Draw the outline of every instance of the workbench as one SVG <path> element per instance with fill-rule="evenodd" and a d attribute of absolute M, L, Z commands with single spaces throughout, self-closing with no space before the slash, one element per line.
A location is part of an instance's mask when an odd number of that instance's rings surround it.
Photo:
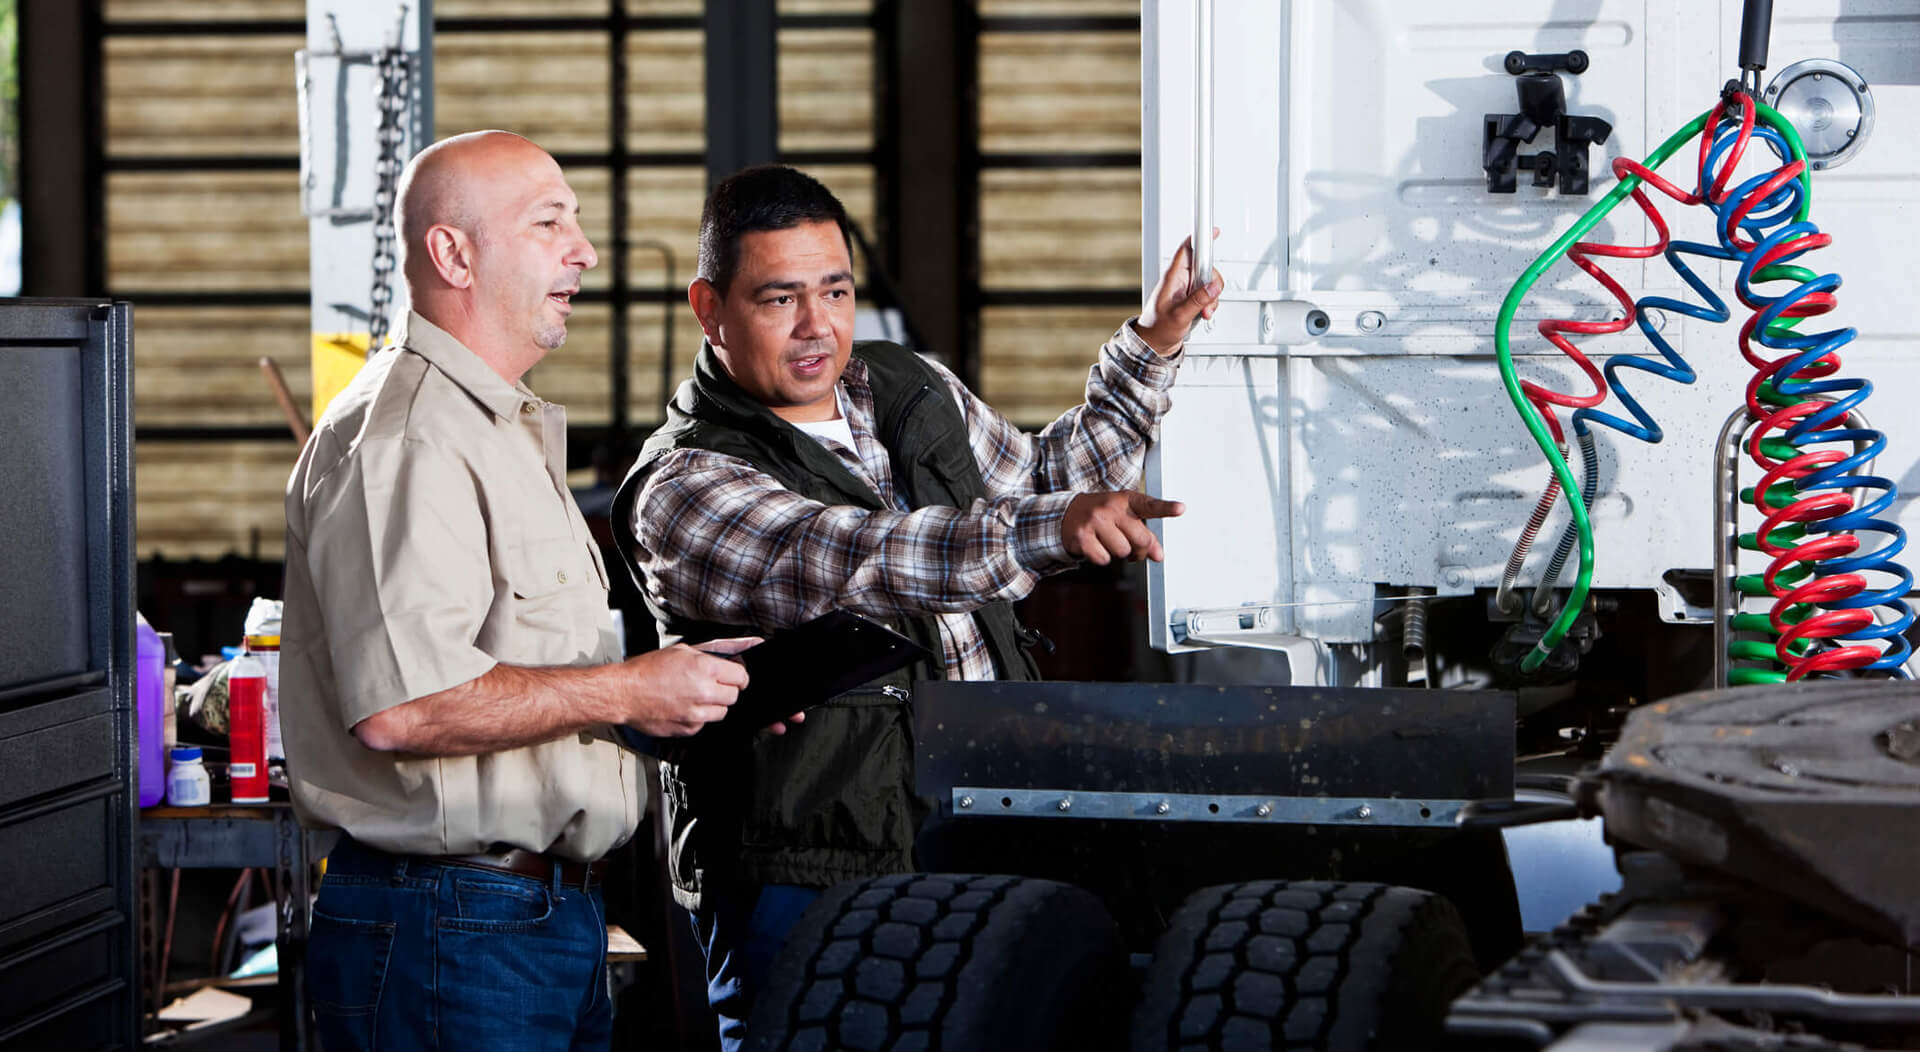
<path fill-rule="evenodd" d="M 307 831 L 302 829 L 289 803 L 142 808 L 136 825 L 140 865 L 151 868 L 271 869 L 275 874 L 274 887 L 283 891 L 276 918 L 277 983 L 282 1049 L 301 1052 L 317 1048 L 306 994 L 304 969 L 314 861 L 325 856 L 339 837 L 337 831 Z M 141 911 L 143 927 L 152 927 L 157 912 L 151 905 Z"/>

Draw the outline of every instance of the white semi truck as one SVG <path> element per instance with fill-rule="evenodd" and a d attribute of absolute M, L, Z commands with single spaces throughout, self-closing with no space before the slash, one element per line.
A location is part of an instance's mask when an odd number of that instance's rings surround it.
<path fill-rule="evenodd" d="M 937 809 L 922 847 L 931 873 L 836 888 L 810 910 L 783 953 L 751 1027 L 754 1048 L 1792 1049 L 1916 1048 L 1920 837 L 1920 695 L 1906 679 L 1909 574 L 1900 566 L 1920 460 L 1920 429 L 1902 411 L 1920 397 L 1920 309 L 1908 256 L 1920 242 L 1920 7 L 1901 0 L 1719 0 L 1679 5 L 1610 0 L 1145 0 L 1142 16 L 1143 288 L 1190 236 L 1227 283 L 1217 318 L 1193 333 L 1147 486 L 1187 502 L 1150 577 L 1151 639 L 1173 653 L 1235 647 L 1267 655 L 1257 684 L 924 684 L 915 697 L 920 787 Z M 1522 927 L 1501 830 L 1523 885 L 1596 901 Z"/>

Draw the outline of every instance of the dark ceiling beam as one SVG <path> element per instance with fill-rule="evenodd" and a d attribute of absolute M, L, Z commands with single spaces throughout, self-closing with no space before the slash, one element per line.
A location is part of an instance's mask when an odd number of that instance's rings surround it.
<path fill-rule="evenodd" d="M 103 183 L 98 169 L 101 138 L 101 73 L 98 4 L 65 0 L 20 0 L 18 11 L 19 187 L 5 187 L 4 193 L 20 198 L 22 221 L 22 296 L 97 296 L 105 293 Z"/>
<path fill-rule="evenodd" d="M 775 0 L 734 0 L 728 3 L 709 3 L 705 10 L 706 161 L 709 187 L 745 166 L 775 162 L 778 156 L 777 69 L 777 20 Z"/>

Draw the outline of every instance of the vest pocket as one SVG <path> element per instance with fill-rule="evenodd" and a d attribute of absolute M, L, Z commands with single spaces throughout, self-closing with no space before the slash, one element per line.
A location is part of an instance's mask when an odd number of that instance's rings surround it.
<path fill-rule="evenodd" d="M 805 722 L 782 736 L 762 735 L 755 741 L 756 779 L 742 831 L 743 845 L 753 852 L 826 848 L 863 851 L 904 850 L 912 845 L 916 825 L 911 792 L 912 749 L 906 691 L 896 686 L 851 691 L 809 711 Z"/>

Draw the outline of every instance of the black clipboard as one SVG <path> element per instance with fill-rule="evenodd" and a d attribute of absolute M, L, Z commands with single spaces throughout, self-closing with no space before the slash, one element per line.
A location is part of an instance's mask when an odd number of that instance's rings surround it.
<path fill-rule="evenodd" d="M 751 679 L 723 720 L 711 725 L 703 734 L 717 729 L 728 734 L 756 731 L 920 660 L 932 660 L 933 655 L 915 641 L 874 620 L 849 611 L 836 610 L 792 629 L 780 631 L 738 655 Z"/>

